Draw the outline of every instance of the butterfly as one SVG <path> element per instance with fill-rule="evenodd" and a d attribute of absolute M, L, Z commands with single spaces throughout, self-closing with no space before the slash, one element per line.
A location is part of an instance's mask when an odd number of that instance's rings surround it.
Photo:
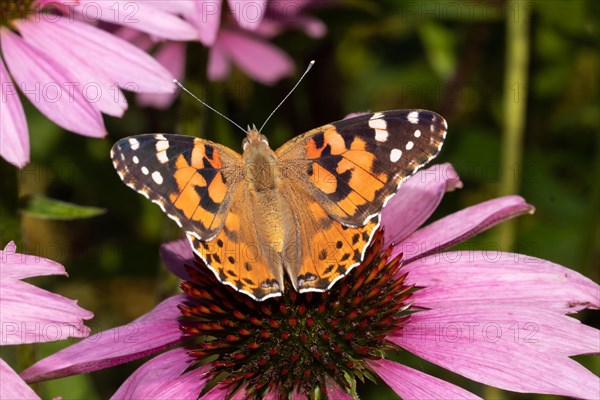
<path fill-rule="evenodd" d="M 438 154 L 446 137 L 447 123 L 439 114 L 425 110 L 393 110 L 365 114 L 324 125 L 293 138 L 274 151 L 269 146 L 267 138 L 255 128 L 249 128 L 242 143 L 243 154 L 217 143 L 195 137 L 169 134 L 147 134 L 120 139 L 112 148 L 111 155 L 115 169 L 123 182 L 155 203 L 184 230 L 194 251 L 206 264 L 220 281 L 259 301 L 283 294 L 286 276 L 298 292 L 325 291 L 362 261 L 366 249 L 379 225 L 381 209 L 403 182 Z"/>

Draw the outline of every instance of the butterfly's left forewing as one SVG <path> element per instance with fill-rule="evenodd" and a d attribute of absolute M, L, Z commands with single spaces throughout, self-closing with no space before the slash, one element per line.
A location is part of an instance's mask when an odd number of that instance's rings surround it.
<path fill-rule="evenodd" d="M 115 169 L 124 183 L 159 205 L 167 215 L 188 233 L 202 240 L 210 240 L 221 230 L 230 206 L 232 194 L 242 180 L 243 169 L 241 155 L 221 145 L 205 140 L 188 136 L 176 135 L 148 134 L 121 139 L 112 148 L 111 155 Z"/>
<path fill-rule="evenodd" d="M 335 122 L 310 131 L 289 141 L 276 151 L 282 173 L 286 178 L 304 184 L 314 199 L 320 203 L 331 217 L 347 226 L 359 227 L 379 213 L 385 203 L 398 189 L 400 184 L 439 153 L 446 135 L 447 123 L 439 114 L 424 110 L 395 110 L 367 114 Z"/>

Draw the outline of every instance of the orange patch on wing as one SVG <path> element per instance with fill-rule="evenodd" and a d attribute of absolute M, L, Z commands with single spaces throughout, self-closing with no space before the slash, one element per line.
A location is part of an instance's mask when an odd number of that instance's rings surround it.
<path fill-rule="evenodd" d="M 374 201 L 376 195 L 376 191 L 380 190 L 385 184 L 370 173 L 359 168 L 355 168 L 352 173 L 351 179 L 348 183 L 351 189 L 360 195 L 361 199 L 361 204 Z"/>
<path fill-rule="evenodd" d="M 310 178 L 314 185 L 319 189 L 325 193 L 330 194 L 335 192 L 337 188 L 337 180 L 335 176 L 330 172 L 326 169 L 316 163 L 312 163 L 312 170 L 313 174 Z"/>
<path fill-rule="evenodd" d="M 228 231 L 237 232 L 240 230 L 240 216 L 230 211 L 227 215 L 225 222 L 225 227 L 226 227 Z"/>
<path fill-rule="evenodd" d="M 198 221 L 205 227 L 210 227 L 215 219 L 215 214 L 205 209 L 200 206 L 198 206 L 198 207 L 191 218 L 192 219 Z"/>
<path fill-rule="evenodd" d="M 214 203 L 220 204 L 223 200 L 227 192 L 227 187 L 223 181 L 223 177 L 221 173 L 217 173 L 208 187 L 208 194 Z"/>
<path fill-rule="evenodd" d="M 307 158 L 312 159 L 318 158 L 321 156 L 323 148 L 318 148 L 316 143 L 314 139 L 310 139 L 307 144 Z"/>
<path fill-rule="evenodd" d="M 174 206 L 182 211 L 186 218 L 191 218 L 195 212 L 200 202 L 200 198 L 198 194 L 195 189 L 195 186 L 189 185 L 178 195 L 179 196 L 175 199 L 172 193 L 171 197 L 171 201 L 175 200 L 174 201 Z"/>
<path fill-rule="evenodd" d="M 335 127 L 327 129 L 324 133 L 324 140 L 325 144 L 330 146 L 331 150 L 331 154 L 335 155 L 339 155 L 347 150 L 346 145 L 342 136 L 338 132 Z"/>

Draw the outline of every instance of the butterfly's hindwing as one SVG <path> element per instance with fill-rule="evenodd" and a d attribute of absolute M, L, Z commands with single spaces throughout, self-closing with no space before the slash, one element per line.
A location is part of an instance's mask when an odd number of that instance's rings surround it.
<path fill-rule="evenodd" d="M 296 213 L 296 220 L 302 223 L 288 228 L 286 248 L 293 251 L 284 255 L 284 266 L 295 288 L 300 292 L 317 291 L 323 291 L 332 287 L 335 282 L 347 274 L 363 260 L 365 250 L 379 224 L 378 217 L 373 218 L 362 227 L 348 227 L 331 218 L 323 207 L 311 197 L 306 188 L 290 180 L 284 187 L 283 194 L 286 201 Z"/>
<path fill-rule="evenodd" d="M 422 110 L 396 110 L 366 114 L 332 123 L 303 134 L 285 144 L 276 152 L 280 161 L 282 173 L 289 179 L 305 182 L 314 198 L 321 203 L 331 217 L 346 225 L 360 227 L 380 212 L 388 198 L 395 193 L 401 183 L 438 154 L 445 138 L 447 126 L 445 120 L 434 112 Z"/>
<path fill-rule="evenodd" d="M 160 206 L 162 210 L 184 230 L 200 239 L 206 240 L 215 236 L 221 228 L 230 205 L 231 193 L 242 179 L 241 156 L 233 151 L 221 145 L 189 136 L 151 134 L 121 139 L 112 147 L 111 156 L 116 170 L 122 180 L 129 186 Z"/>

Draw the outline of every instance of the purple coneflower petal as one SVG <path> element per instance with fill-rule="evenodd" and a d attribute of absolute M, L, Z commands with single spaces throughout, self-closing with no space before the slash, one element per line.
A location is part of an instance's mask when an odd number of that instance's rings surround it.
<path fill-rule="evenodd" d="M 342 389 L 332 380 L 331 380 L 326 383 L 326 391 L 327 397 L 328 399 L 345 400 L 351 400 L 354 398 L 347 393 L 347 392 Z"/>
<path fill-rule="evenodd" d="M 194 359 L 190 358 L 186 350 L 182 348 L 176 348 L 154 357 L 145 363 L 130 375 L 111 398 L 112 400 L 125 399 L 186 399 L 195 400 L 211 377 L 208 372 L 212 366 L 207 365 L 185 372 Z"/>
<path fill-rule="evenodd" d="M 239 0 L 228 0 L 229 7 L 234 17 L 242 29 L 251 30 L 256 29 L 261 22 L 266 11 L 267 5 L 267 0 L 255 0 L 251 1 Z"/>
<path fill-rule="evenodd" d="M 91 331 L 83 324 L 82 320 L 93 318 L 92 313 L 78 306 L 77 302 L 22 281 L 5 281 L 0 284 L 1 291 L 0 298 L 2 305 L 2 311 L 0 319 L 3 330 L 3 344 L 19 344 L 63 340 L 69 337 L 87 337 Z"/>
<path fill-rule="evenodd" d="M 13 369 L 0 358 L 0 399 L 39 399 L 39 397 L 21 378 Z"/>
<path fill-rule="evenodd" d="M 527 204 L 523 198 L 513 195 L 493 199 L 461 210 L 438 220 L 418 230 L 405 239 L 395 247 L 392 256 L 404 253 L 405 264 L 416 258 L 437 252 L 450 247 L 478 234 L 483 231 L 504 221 L 526 213 L 533 213 L 534 209 L 531 205 Z"/>
<path fill-rule="evenodd" d="M 385 240 L 388 244 L 400 242 L 411 234 L 427 220 L 438 206 L 445 193 L 462 187 L 462 183 L 450 163 L 434 165 L 426 169 L 421 170 L 403 183 L 397 193 L 387 204 L 382 212 L 382 224 L 385 228 Z"/>
<path fill-rule="evenodd" d="M 60 340 L 70 337 L 86 337 L 89 333 L 89 329 L 82 322 L 93 317 L 93 313 L 78 306 L 76 301 L 64 297 L 19 280 L 34 276 L 57 275 L 66 275 L 62 265 L 43 258 L 17 253 L 14 242 L 10 242 L 0 254 L 0 302 L 1 306 L 0 321 L 2 328 L 2 344 L 12 345 L 25 343 L 44 342 Z"/>
<path fill-rule="evenodd" d="M 51 22 L 37 28 L 47 37 L 47 41 L 56 41 L 57 45 L 68 46 L 73 53 L 81 60 L 86 60 L 84 66 L 100 73 L 119 86 L 127 90 L 135 92 L 168 93 L 174 92 L 175 88 L 172 82 L 172 76 L 164 67 L 145 52 L 120 38 L 92 26 L 76 21 L 70 21 L 64 17 Z"/>
<path fill-rule="evenodd" d="M 207 393 L 200 397 L 200 400 L 224 400 L 226 399 L 228 394 L 231 389 L 230 386 L 221 384 L 217 384 L 217 385 L 207 392 Z"/>
<path fill-rule="evenodd" d="M 190 277 L 185 269 L 185 265 L 194 265 L 194 255 L 188 239 L 180 239 L 178 240 L 172 241 L 162 245 L 159 251 L 160 257 L 170 271 L 183 280 L 190 280 Z"/>
<path fill-rule="evenodd" d="M 136 2 L 115 0 L 111 2 L 90 0 L 78 0 L 77 4 L 72 7 L 75 11 L 81 13 L 86 19 L 96 18 L 110 23 L 117 24 L 133 28 L 161 38 L 179 41 L 193 40 L 197 39 L 197 33 L 193 26 L 176 16 L 152 6 L 152 2 Z"/>
<path fill-rule="evenodd" d="M 216 42 L 221 20 L 222 7 L 221 0 L 202 0 L 195 2 L 195 11 L 188 14 L 188 18 L 195 26 L 198 32 L 200 42 L 206 46 L 209 47 L 213 46 Z"/>
<path fill-rule="evenodd" d="M 54 261 L 37 256 L 16 253 L 16 244 L 12 241 L 6 245 L 4 250 L 0 250 L 0 275 L 3 281 L 10 280 L 16 280 L 39 276 L 58 275 L 62 275 L 67 276 L 65 269 L 62 265 Z"/>
<path fill-rule="evenodd" d="M 577 322 L 570 321 L 570 317 L 535 309 L 517 309 L 510 307 L 483 306 L 479 307 L 459 307 L 423 311 L 412 314 L 406 326 L 398 332 L 399 336 L 392 336 L 388 339 L 420 357 L 473 380 L 507 390 L 526 393 L 544 393 L 583 398 L 600 398 L 600 379 L 564 354 L 574 351 L 578 352 L 589 346 L 575 344 L 561 345 L 560 340 L 573 340 L 573 335 L 556 325 L 565 322 L 572 328 Z M 578 328 L 577 332 L 589 335 L 588 328 Z M 548 351 L 552 346 L 560 346 L 554 351 Z M 587 337 L 584 342 L 589 343 L 591 339 Z"/>
<path fill-rule="evenodd" d="M 81 373 L 86 373 L 116 365 L 143 357 L 160 351 L 181 340 L 181 333 L 177 319 L 181 315 L 177 306 L 185 299 L 185 295 L 176 295 L 165 300 L 148 313 L 126 325 L 101 332 L 56 353 L 38 362 L 24 371 L 21 375 L 29 383 Z"/>
<path fill-rule="evenodd" d="M 272 84 L 284 77 L 292 74 L 294 70 L 294 64 L 290 57 L 278 48 L 270 44 L 251 37 L 241 33 L 230 31 L 224 31 L 220 33 L 215 46 L 221 46 L 225 53 L 243 70 L 254 79 L 264 84 Z M 220 66 L 220 71 L 223 71 L 223 66 Z M 214 75 L 210 77 L 217 79 Z"/>
<path fill-rule="evenodd" d="M 185 72 L 186 54 L 186 45 L 181 42 L 167 42 L 159 48 L 155 55 L 155 59 L 163 65 L 175 79 L 182 80 Z M 179 89 L 174 92 L 169 94 L 162 94 L 140 93 L 137 97 L 138 103 L 143 106 L 150 106 L 159 109 L 166 109 L 170 107 L 179 93 Z"/>
<path fill-rule="evenodd" d="M 153 0 L 151 4 L 154 7 L 166 12 L 178 14 L 185 14 L 193 12 L 195 4 L 199 1 L 179 0 Z"/>
<path fill-rule="evenodd" d="M 218 41 L 210 48 L 209 53 L 207 67 L 207 75 L 209 80 L 214 81 L 218 81 L 223 80 L 230 74 L 231 68 L 226 48 Z"/>
<path fill-rule="evenodd" d="M 13 83 L 0 56 L 0 90 L 2 113 L 0 120 L 0 156 L 10 163 L 20 168 L 29 162 L 29 139 L 27 123 L 24 112 L 16 87 Z"/>
<path fill-rule="evenodd" d="M 369 366 L 404 400 L 414 399 L 419 400 L 424 399 L 433 400 L 437 399 L 441 400 L 452 399 L 481 399 L 478 396 L 450 383 L 416 370 L 389 360 L 383 359 L 368 361 Z"/>
<path fill-rule="evenodd" d="M 65 59 L 69 61 L 69 71 L 76 79 L 78 89 L 82 91 L 86 99 L 104 113 L 109 115 L 118 117 L 122 116 L 127 108 L 127 101 L 118 87 L 108 80 L 106 76 L 97 68 L 97 64 L 91 61 L 89 57 L 83 56 L 74 47 L 65 45 L 61 39 L 63 36 L 53 32 L 54 21 L 50 22 L 43 21 L 39 22 L 30 19 L 16 24 L 25 41 L 43 52 L 57 64 L 63 63 Z M 55 19 L 63 19 L 55 15 Z"/>
<path fill-rule="evenodd" d="M 517 307 L 526 307 L 539 308 L 561 313 L 574 313 L 586 308 L 600 308 L 600 290 L 597 284 L 577 272 L 545 260 L 520 254 L 495 251 L 459 251 L 434 254 L 414 261 L 403 266 L 402 273 L 408 272 L 407 283 L 423 288 L 413 295 L 414 306 L 426 308 L 461 307 L 482 304 L 507 305 Z"/>
<path fill-rule="evenodd" d="M 592 327 L 583 324 L 578 320 L 571 317 L 537 308 L 516 307 L 504 305 L 489 304 L 476 306 L 452 307 L 424 311 L 414 314 L 401 332 L 401 336 L 410 337 L 414 342 L 439 339 L 451 342 L 460 341 L 461 336 L 472 343 L 481 341 L 493 343 L 508 342 L 507 346 L 514 346 L 557 355 L 573 356 L 583 354 L 592 354 L 600 352 L 600 331 Z M 438 329 L 437 336 L 425 336 L 433 333 L 435 329 L 428 329 L 427 324 L 432 324 L 434 320 Z"/>
<path fill-rule="evenodd" d="M 9 70 L 13 77 L 27 98 L 47 117 L 61 127 L 86 136 L 99 137 L 105 136 L 106 132 L 100 112 L 86 100 L 81 91 L 76 85 L 77 81 L 68 71 L 66 67 L 57 63 L 46 55 L 30 45 L 17 35 L 2 26 L 0 30 L 0 37 L 2 41 L 2 51 Z"/>

